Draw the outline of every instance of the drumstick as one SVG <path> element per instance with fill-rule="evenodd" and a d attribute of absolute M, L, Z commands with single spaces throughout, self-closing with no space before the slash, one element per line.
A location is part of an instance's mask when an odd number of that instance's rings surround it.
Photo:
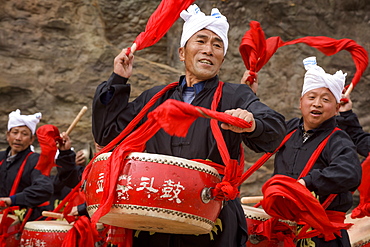
<path fill-rule="evenodd" d="M 64 217 L 62 213 L 51 212 L 49 211 L 43 211 L 42 214 L 43 216 L 48 217 L 54 218 L 62 220 Z"/>
<path fill-rule="evenodd" d="M 351 93 L 353 89 L 353 86 L 352 81 L 349 86 L 344 95 L 344 98 L 348 98 L 349 94 Z"/>
<path fill-rule="evenodd" d="M 263 196 L 252 196 L 250 197 L 242 197 L 241 199 L 241 203 L 245 204 L 252 203 L 259 203 L 263 198 Z"/>
<path fill-rule="evenodd" d="M 77 124 L 78 122 L 85 113 L 87 111 L 87 107 L 85 106 L 83 106 L 79 113 L 74 120 L 67 130 L 66 133 L 68 135 L 70 134 L 73 129 Z"/>

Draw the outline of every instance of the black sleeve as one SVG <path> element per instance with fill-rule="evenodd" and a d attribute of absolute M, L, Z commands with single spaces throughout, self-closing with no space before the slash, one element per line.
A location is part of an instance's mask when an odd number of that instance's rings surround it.
<path fill-rule="evenodd" d="M 84 168 L 84 167 L 80 166 L 76 166 L 75 161 L 75 159 L 76 155 L 74 151 L 70 150 L 63 150 L 65 151 L 60 151 L 60 152 L 57 159 L 56 160 L 56 164 L 58 165 L 57 170 L 58 172 L 54 180 L 54 187 L 57 188 L 62 188 L 65 186 L 72 188 L 73 188 L 80 182 L 82 173 Z"/>
<path fill-rule="evenodd" d="M 113 73 L 108 80 L 102 83 L 97 87 L 93 101 L 92 110 L 92 130 L 95 141 L 102 146 L 106 145 L 118 135 L 137 113 L 134 109 L 130 110 L 127 110 L 131 89 L 129 84 L 126 84 L 128 79 Z M 121 114 L 123 110 L 125 110 L 125 114 Z"/>
<path fill-rule="evenodd" d="M 255 101 L 247 107 L 248 111 L 252 112 L 255 120 L 256 125 L 256 129 L 251 133 L 247 133 L 243 135 L 243 141 L 248 147 L 256 152 L 271 152 L 275 150 L 283 139 L 286 133 L 286 125 L 284 116 L 268 107 L 260 101 Z"/>
<path fill-rule="evenodd" d="M 357 150 L 358 151 L 356 152 L 365 157 L 367 157 L 370 151 L 370 133 L 368 133 L 364 132 L 362 127 L 360 124 L 356 114 L 351 110 L 346 112 L 341 112 L 339 117 L 336 118 L 338 125 L 341 129 L 347 132 L 356 146 Z"/>
<path fill-rule="evenodd" d="M 344 131 L 337 131 L 333 133 L 321 154 L 329 165 L 322 169 L 313 169 L 304 179 L 309 190 L 317 192 L 317 194 L 322 195 L 337 194 L 356 190 L 361 181 L 362 169 L 353 143 Z"/>

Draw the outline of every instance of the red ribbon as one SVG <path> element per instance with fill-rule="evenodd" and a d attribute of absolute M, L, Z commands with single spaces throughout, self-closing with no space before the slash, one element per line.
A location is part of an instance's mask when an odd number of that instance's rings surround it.
<path fill-rule="evenodd" d="M 353 88 L 358 83 L 363 73 L 368 65 L 368 53 L 364 48 L 353 40 L 349 39 L 341 39 L 337 40 L 329 37 L 321 36 L 308 36 L 285 42 L 279 37 L 271 37 L 266 39 L 263 31 L 258 22 L 252 21 L 250 24 L 250 30 L 247 31 L 241 41 L 239 49 L 246 68 L 250 70 L 252 75 L 249 81 L 252 82 L 253 74 L 259 71 L 265 63 L 266 64 L 279 47 L 300 43 L 304 43 L 317 49 L 328 56 L 334 55 L 340 51 L 345 50 L 351 53 L 352 58 L 355 64 L 357 70 L 352 80 Z"/>
<path fill-rule="evenodd" d="M 370 152 L 366 159 L 362 162 L 362 178 L 361 183 L 358 189 L 360 196 L 360 202 L 358 206 L 353 210 L 351 214 L 351 218 L 361 218 L 366 216 L 370 216 L 370 177 L 369 179 L 370 173 Z"/>
<path fill-rule="evenodd" d="M 91 224 L 90 220 L 85 216 L 80 216 L 74 223 L 72 228 L 67 232 L 66 236 L 63 241 L 62 246 L 63 247 L 73 247 L 84 246 L 93 247 L 95 244 L 95 242 L 99 241 L 99 234 L 95 226 Z"/>
<path fill-rule="evenodd" d="M 50 175 L 50 172 L 53 166 L 56 166 L 55 161 L 55 155 L 57 151 L 57 147 L 56 142 L 62 142 L 59 131 L 57 127 L 52 125 L 44 125 L 39 127 L 36 133 L 41 149 L 40 157 L 37 164 L 34 168 L 40 170 L 43 175 L 48 176 Z"/>
<path fill-rule="evenodd" d="M 334 236 L 340 234 L 340 229 L 347 229 L 353 224 L 347 224 L 330 220 L 322 205 L 319 202 L 306 187 L 299 183 L 295 179 L 282 175 L 276 175 L 270 179 L 263 185 L 262 190 L 265 198 L 260 202 L 265 210 L 270 216 L 297 222 L 303 221 L 315 229 L 315 235 L 321 234 L 327 241 L 337 238 Z"/>
<path fill-rule="evenodd" d="M 162 0 L 158 7 L 149 18 L 145 28 L 145 31 L 140 33 L 136 38 L 134 42 L 136 45 L 136 50 L 140 50 L 153 45 L 159 41 L 167 32 L 171 27 L 175 21 L 179 18 L 181 11 L 186 9 L 196 0 Z"/>

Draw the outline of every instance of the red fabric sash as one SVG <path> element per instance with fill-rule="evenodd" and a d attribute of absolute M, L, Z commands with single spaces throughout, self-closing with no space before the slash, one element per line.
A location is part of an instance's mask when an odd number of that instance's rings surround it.
<path fill-rule="evenodd" d="M 370 177 L 369 179 L 370 173 L 370 152 L 366 159 L 362 162 L 362 178 L 361 183 L 358 189 L 358 190 L 360 194 L 360 202 L 358 206 L 353 210 L 351 214 L 351 218 L 361 218 L 366 216 L 370 216 Z"/>
<path fill-rule="evenodd" d="M 67 232 L 66 236 L 63 241 L 62 246 L 63 247 L 68 247 L 91 246 L 91 247 L 95 245 L 95 238 L 99 238 L 99 234 L 96 228 L 92 226 L 88 217 L 84 216 L 80 216 L 77 221 L 75 221 L 72 228 Z"/>

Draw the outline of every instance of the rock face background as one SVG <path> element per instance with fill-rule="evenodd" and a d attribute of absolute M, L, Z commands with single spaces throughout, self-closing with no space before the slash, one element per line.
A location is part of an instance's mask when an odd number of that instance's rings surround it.
<path fill-rule="evenodd" d="M 23 114 L 32 114 L 40 111 L 44 115 L 39 125 L 52 124 L 58 127 L 60 131 L 65 131 L 83 106 L 88 106 L 88 111 L 71 134 L 73 145 L 76 149 L 81 149 L 93 144 L 91 132 L 91 102 L 97 85 L 108 78 L 112 71 L 113 59 L 121 49 L 129 47 L 139 33 L 144 31 L 147 20 L 159 4 L 160 0 L 67 0 L 63 1 L 47 0 L 0 0 L 0 121 L 0 149 L 6 148 L 6 129 L 9 112 L 19 108 Z M 225 81 L 239 83 L 245 68 L 238 50 L 241 39 L 249 27 L 249 22 L 253 20 L 260 22 L 266 37 L 279 36 L 286 41 L 305 36 L 327 36 L 338 39 L 343 38 L 351 38 L 370 51 L 370 2 L 366 0 L 314 0 L 310 1 L 296 0 L 198 0 L 194 2 L 208 15 L 213 7 L 217 7 L 230 21 L 229 49 L 219 77 Z M 333 56 L 327 57 L 315 49 L 302 44 L 282 47 L 262 69 L 259 74 L 260 85 L 258 95 L 263 102 L 285 115 L 287 119 L 299 116 L 298 103 L 304 75 L 302 59 L 312 55 L 317 56 L 318 63 L 328 72 L 333 73 L 337 70 L 341 69 L 348 74 L 348 84 L 356 71 L 350 53 L 343 51 Z M 178 20 L 163 39 L 155 45 L 135 53 L 135 63 L 134 74 L 130 80 L 133 85 L 132 97 L 136 97 L 144 90 L 155 85 L 177 81 L 184 68 L 178 59 L 177 51 L 181 32 L 182 20 Z M 366 131 L 370 131 L 370 116 L 367 111 L 370 104 L 370 73 L 367 69 L 351 96 L 354 103 L 354 109 Z M 269 178 L 272 168 L 271 161 L 245 182 L 242 195 L 260 195 L 260 186 Z M 247 151 L 247 164 L 251 164 L 260 156 Z"/>

